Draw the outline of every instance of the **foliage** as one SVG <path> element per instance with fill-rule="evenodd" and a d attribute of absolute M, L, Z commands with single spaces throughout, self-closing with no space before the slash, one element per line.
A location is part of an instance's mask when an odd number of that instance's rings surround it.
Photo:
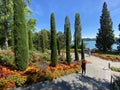
<path fill-rule="evenodd" d="M 30 53 L 30 61 L 34 63 L 35 62 L 39 61 L 40 59 L 40 55 L 39 54 L 32 51 L 28 52 Z"/>
<path fill-rule="evenodd" d="M 70 50 L 71 36 L 70 22 L 68 16 L 66 16 L 65 21 L 64 27 L 65 33 L 66 40 L 65 38 L 66 42 L 66 60 L 69 65 L 71 64 L 71 61 Z"/>
<path fill-rule="evenodd" d="M 22 86 L 26 81 L 26 76 L 22 76 L 22 75 L 15 71 L 11 71 L 11 70 L 3 66 L 0 66 L 0 88 L 5 89 L 5 88 L 9 88 L 18 86 Z"/>
<path fill-rule="evenodd" d="M 113 90 L 118 90 L 120 87 L 120 78 L 118 76 L 117 80 L 114 81 L 113 86 Z M 118 87 L 116 87 L 115 83 L 116 83 Z"/>
<path fill-rule="evenodd" d="M 51 67 L 46 68 L 48 69 L 47 72 L 47 73 L 51 73 L 49 75 L 49 78 L 47 79 L 51 80 L 55 79 L 61 76 L 73 73 L 79 72 L 81 69 L 80 67 L 81 63 L 79 62 L 75 62 L 70 65 L 69 66 L 64 64 L 59 64 L 55 67 L 57 68 Z"/>
<path fill-rule="evenodd" d="M 13 65 L 14 63 L 14 52 L 10 50 L 1 50 L 0 53 L 0 64 L 3 65 Z"/>
<path fill-rule="evenodd" d="M 102 12 L 102 14 L 100 18 L 100 28 L 98 34 L 97 32 L 96 43 L 96 47 L 101 51 L 106 51 L 111 50 L 111 47 L 114 42 L 115 41 L 113 32 L 112 27 L 112 21 L 110 17 L 110 12 L 108 11 L 106 2 L 104 2 Z"/>
<path fill-rule="evenodd" d="M 50 23 L 51 29 L 51 66 L 55 67 L 57 64 L 57 42 L 56 33 L 56 29 L 55 20 L 54 13 L 51 13 Z"/>
<path fill-rule="evenodd" d="M 85 59 L 84 52 L 84 43 L 82 39 L 81 48 L 81 59 L 84 60 Z"/>
<path fill-rule="evenodd" d="M 116 52 L 105 52 L 107 53 L 103 52 L 95 52 L 97 53 L 93 53 L 91 54 L 97 57 L 101 58 L 105 60 L 109 60 L 115 62 L 120 62 L 120 54 Z"/>
<path fill-rule="evenodd" d="M 35 30 L 36 20 L 37 19 L 30 18 L 27 22 L 27 27 L 28 33 L 28 37 L 29 49 L 32 50 L 33 48 L 33 32 L 31 31 Z"/>
<path fill-rule="evenodd" d="M 51 67 L 51 66 L 41 69 L 40 69 L 33 67 L 28 67 L 24 73 L 24 75 L 27 75 L 28 76 L 28 80 L 32 81 L 31 82 L 31 83 L 45 80 L 52 80 L 64 75 L 65 75 L 78 72 L 82 69 L 80 67 L 81 63 L 82 62 L 76 62 L 72 63 L 70 66 L 63 64 L 59 64 L 55 67 Z"/>
<path fill-rule="evenodd" d="M 111 66 L 111 70 L 114 71 L 120 72 L 120 68 L 112 67 Z"/>
<path fill-rule="evenodd" d="M 60 43 L 59 39 L 57 39 L 57 43 L 58 55 L 60 55 Z"/>
<path fill-rule="evenodd" d="M 30 29 L 28 32 L 28 38 L 29 36 L 28 41 L 29 45 L 29 49 L 32 50 L 33 46 L 33 44 L 32 33 Z"/>
<path fill-rule="evenodd" d="M 28 33 L 26 29 L 26 23 L 24 10 L 25 6 L 25 4 L 24 0 L 21 0 L 17 1 L 19 0 L 14 0 L 14 45 L 15 61 L 15 65 L 17 66 L 18 70 L 23 70 L 27 68 L 29 62 L 28 58 L 29 60 L 28 49 L 28 35 L 27 35 Z"/>
<path fill-rule="evenodd" d="M 27 21 L 27 27 L 28 31 L 31 30 L 31 31 L 35 30 L 36 20 L 37 19 L 31 18 Z"/>
<path fill-rule="evenodd" d="M 74 44 L 75 56 L 75 60 L 78 61 L 79 61 L 78 49 L 81 39 L 81 31 L 80 18 L 80 14 L 78 13 L 76 13 L 75 18 L 75 26 L 74 39 Z"/>
<path fill-rule="evenodd" d="M 5 45 L 5 48 L 8 49 L 8 42 L 10 39 L 10 35 L 12 30 L 13 20 L 13 1 L 9 0 L 1 0 L 0 3 L 0 28 L 2 33 L 1 36 L 0 40 L 3 42 L 1 42 L 2 46 Z"/>
<path fill-rule="evenodd" d="M 33 32 L 33 46 L 35 49 L 40 51 L 40 44 L 39 37 L 39 33 L 35 32 L 34 34 Z"/>
<path fill-rule="evenodd" d="M 39 37 L 40 44 L 42 52 L 44 53 L 46 48 L 47 50 L 49 47 L 49 40 L 48 31 L 44 29 L 43 28 L 40 32 Z"/>
<path fill-rule="evenodd" d="M 81 29 L 82 31 L 80 20 L 80 15 L 81 14 L 77 13 L 75 15 L 75 26 L 73 27 L 75 27 L 74 40 L 76 39 L 77 40 L 76 43 L 77 41 L 77 46 L 79 46 L 81 39 Z"/>
<path fill-rule="evenodd" d="M 58 54 L 60 55 L 61 48 L 62 49 L 66 48 L 65 47 L 65 42 L 66 44 L 65 40 L 65 36 L 64 33 L 63 33 L 59 31 L 57 34 L 57 42 Z"/>
<path fill-rule="evenodd" d="M 81 62 L 74 62 L 70 64 L 72 65 L 63 64 L 65 63 L 60 63 L 55 67 L 53 67 L 49 66 L 47 62 L 45 63 L 46 62 L 42 63 L 44 62 L 41 63 L 40 61 L 41 65 L 39 66 L 43 65 L 43 67 L 41 67 L 37 68 L 36 66 L 32 65 L 28 66 L 26 70 L 19 72 L 18 73 L 15 69 L 14 71 L 9 69 L 10 68 L 3 67 L 5 66 L 0 66 L 0 87 L 3 89 L 14 87 L 17 87 L 25 85 L 31 84 L 42 81 L 48 80 L 52 80 L 64 75 L 65 75 L 78 72 L 81 70 L 80 65 L 81 67 Z"/>
<path fill-rule="evenodd" d="M 37 33 L 37 32 L 33 34 L 33 43 L 35 48 L 40 51 L 45 51 L 46 49 L 50 49 L 50 32 L 48 30 L 44 29 L 42 29 L 42 30 Z"/>
<path fill-rule="evenodd" d="M 118 51 L 120 51 L 120 33 L 119 35 L 119 39 L 118 37 L 117 42 L 118 46 L 117 47 Z M 120 32 L 120 23 L 118 26 Z"/>
<path fill-rule="evenodd" d="M 0 42 L 1 40 L 0 45 L 2 49 L 8 49 L 8 46 L 12 48 L 13 51 L 14 49 L 14 34 L 13 36 L 14 32 L 14 0 L 1 0 L 0 3 Z M 35 29 L 36 20 L 30 17 L 30 13 L 32 12 L 28 6 L 27 3 L 24 3 L 24 11 L 25 15 L 26 19 L 25 17 L 25 22 L 27 22 L 27 30 L 31 30 Z M 25 0 L 30 3 L 31 0 Z"/>
<path fill-rule="evenodd" d="M 69 26 L 70 32 L 70 42 L 72 38 L 71 33 L 70 21 L 67 15 L 65 19 L 64 30 L 64 37 L 66 40 L 66 31 Z"/>
<path fill-rule="evenodd" d="M 10 75 L 5 79 L 9 82 L 15 84 L 15 86 L 19 87 L 23 85 L 24 85 L 24 84 L 26 81 L 26 76 L 23 76 L 19 74 L 14 74 L 16 75 Z"/>
<path fill-rule="evenodd" d="M 59 55 L 58 58 L 59 61 L 65 61 L 66 59 L 67 58 L 63 55 Z"/>

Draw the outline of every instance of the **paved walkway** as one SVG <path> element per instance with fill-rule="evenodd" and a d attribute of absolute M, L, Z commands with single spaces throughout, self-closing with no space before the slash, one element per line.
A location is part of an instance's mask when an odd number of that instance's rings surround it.
<path fill-rule="evenodd" d="M 86 60 L 90 61 L 93 63 L 91 64 L 87 64 L 87 72 L 85 76 L 83 76 L 82 77 L 81 72 L 76 74 L 77 73 L 69 75 L 68 75 L 54 80 L 50 82 L 48 81 L 42 82 L 35 84 L 31 85 L 33 86 L 25 87 L 18 88 L 15 90 L 110 90 L 110 86 L 111 72 L 108 68 L 108 63 L 109 63 L 114 66 L 116 66 L 116 64 L 115 63 L 103 60 L 99 58 L 92 56 L 90 56 L 90 57 L 86 55 Z M 117 65 L 119 65 L 120 67 L 120 63 L 117 63 Z"/>

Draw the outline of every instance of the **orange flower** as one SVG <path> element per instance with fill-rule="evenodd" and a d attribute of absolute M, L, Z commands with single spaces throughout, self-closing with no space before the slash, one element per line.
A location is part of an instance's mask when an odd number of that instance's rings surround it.
<path fill-rule="evenodd" d="M 12 56 L 14 56 L 14 52 L 11 50 L 9 50 L 8 53 Z"/>

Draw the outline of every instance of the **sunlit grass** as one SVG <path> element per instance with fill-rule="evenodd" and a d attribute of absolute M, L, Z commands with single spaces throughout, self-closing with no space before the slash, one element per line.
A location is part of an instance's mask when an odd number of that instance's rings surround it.
<path fill-rule="evenodd" d="M 120 58 L 120 54 L 106 54 L 104 55 L 109 56 L 115 58 Z"/>
<path fill-rule="evenodd" d="M 112 67 L 111 66 L 111 70 L 114 71 L 120 72 L 120 68 Z"/>

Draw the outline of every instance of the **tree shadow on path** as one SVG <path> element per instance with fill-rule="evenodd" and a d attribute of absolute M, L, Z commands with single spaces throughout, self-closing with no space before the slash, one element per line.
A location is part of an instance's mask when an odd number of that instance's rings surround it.
<path fill-rule="evenodd" d="M 110 90 L 111 86 L 111 85 L 107 80 L 103 79 L 96 79 L 95 77 L 91 78 L 93 77 L 83 76 L 81 74 L 78 76 L 77 74 L 76 78 L 80 80 L 82 83 L 82 87 L 84 87 L 86 88 L 82 90 L 109 90 Z M 79 89 L 81 90 L 83 89 Z M 75 84 L 74 83 L 74 85 L 75 85 Z"/>
<path fill-rule="evenodd" d="M 110 86 L 109 82 L 108 82 L 105 80 L 97 80 L 97 79 L 86 76 L 82 76 L 79 72 L 76 76 L 76 73 L 75 76 L 73 75 L 75 77 L 75 81 L 74 79 L 70 82 L 60 79 L 62 80 L 58 80 L 48 81 L 42 82 L 35 84 L 32 85 L 28 87 L 22 87 L 18 89 L 15 90 L 110 90 Z"/>

